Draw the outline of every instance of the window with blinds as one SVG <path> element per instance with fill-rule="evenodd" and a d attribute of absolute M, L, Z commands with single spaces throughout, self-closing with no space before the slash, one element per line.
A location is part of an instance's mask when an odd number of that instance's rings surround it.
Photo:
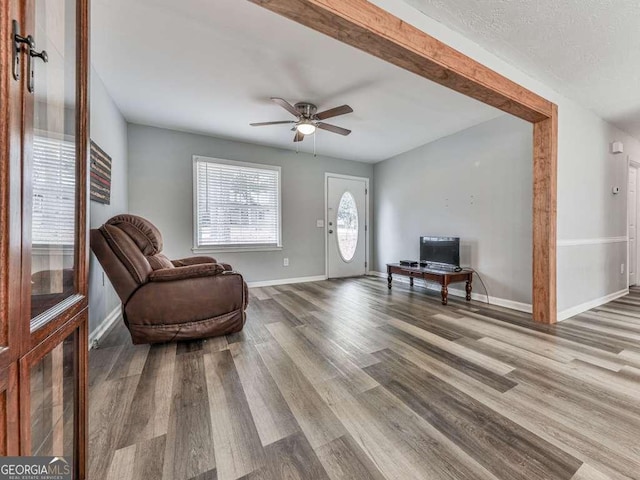
<path fill-rule="evenodd" d="M 259 247 L 280 247 L 280 167 L 253 164 L 200 157 L 194 157 L 194 206 L 195 220 L 194 231 L 196 248 Z"/>
<path fill-rule="evenodd" d="M 76 150 L 74 142 L 44 137 L 36 135 L 33 142 L 33 191 L 32 244 L 37 245 L 73 245 L 75 241 L 75 184 L 76 174 L 75 170 Z"/>

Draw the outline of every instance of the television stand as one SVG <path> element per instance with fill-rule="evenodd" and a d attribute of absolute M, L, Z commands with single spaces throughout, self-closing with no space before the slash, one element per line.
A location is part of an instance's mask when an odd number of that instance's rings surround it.
<path fill-rule="evenodd" d="M 402 265 L 398 263 L 387 264 L 388 282 L 388 288 L 392 289 L 393 274 L 408 276 L 410 280 L 410 285 L 413 286 L 415 277 L 416 278 L 438 282 L 441 286 L 442 305 L 447 305 L 448 301 L 448 286 L 452 283 L 465 282 L 466 300 L 471 301 L 473 269 L 463 269 L 459 271 L 442 270 L 434 268 L 413 267 Z"/>

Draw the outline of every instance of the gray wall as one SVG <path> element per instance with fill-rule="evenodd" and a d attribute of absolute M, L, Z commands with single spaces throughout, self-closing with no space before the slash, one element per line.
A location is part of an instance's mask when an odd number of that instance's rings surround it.
<path fill-rule="evenodd" d="M 127 179 L 128 175 L 127 158 L 127 124 L 113 101 L 106 90 L 102 81 L 94 69 L 91 68 L 91 106 L 90 111 L 91 137 L 112 159 L 112 179 L 111 202 L 109 206 L 90 201 L 90 225 L 92 229 L 98 227 L 114 215 L 128 211 L 128 202 Z M 120 303 L 119 299 L 105 274 L 103 283 L 103 271 L 95 256 L 91 253 L 90 260 L 89 287 L 89 322 L 90 332 L 94 331 L 99 325 Z"/>
<path fill-rule="evenodd" d="M 532 209 L 532 125 L 526 122 L 506 115 L 428 144 L 375 165 L 374 174 L 375 259 L 374 269 L 385 272 L 385 264 L 402 258 L 419 259 L 419 236 L 424 235 L 448 235 L 461 237 L 461 263 L 472 267 L 479 271 L 487 286 L 490 296 L 527 304 L 531 304 Z M 476 281 L 473 290 L 483 293 L 480 282 Z"/>
<path fill-rule="evenodd" d="M 147 217 L 163 232 L 165 253 L 173 259 L 193 255 L 192 212 L 193 208 L 192 155 L 199 155 L 241 161 L 282 166 L 282 251 L 222 253 L 210 254 L 220 261 L 228 262 L 244 274 L 247 281 L 259 281 L 325 275 L 324 229 L 316 227 L 316 221 L 324 218 L 324 173 L 328 172 L 373 178 L 373 166 L 369 164 L 311 155 L 206 136 L 132 124 L 128 127 L 129 166 L 129 212 Z M 289 258 L 290 266 L 283 267 L 283 257 Z"/>
<path fill-rule="evenodd" d="M 578 109 L 567 107 L 560 109 L 558 183 L 558 303 L 559 317 L 564 318 L 593 306 L 592 302 L 602 303 L 606 296 L 627 289 L 627 242 L 623 240 L 627 235 L 627 223 L 628 157 L 640 162 L 640 142 L 600 119 L 586 117 Z M 611 154 L 611 141 L 623 141 L 625 152 L 621 154 Z M 568 123 L 582 127 L 574 132 L 564 127 Z M 612 186 L 619 186 L 621 190 L 616 196 L 612 192 Z M 625 265 L 623 274 L 620 268 L 621 264 Z"/>

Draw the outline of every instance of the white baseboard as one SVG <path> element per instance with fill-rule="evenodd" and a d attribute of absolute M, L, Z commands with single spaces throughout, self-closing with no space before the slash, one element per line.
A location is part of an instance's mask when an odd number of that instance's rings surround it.
<path fill-rule="evenodd" d="M 488 298 L 490 304 L 503 307 L 527 313 L 532 313 L 532 305 L 530 304 L 524 303 L 496 297 L 489 296 L 475 292 L 472 292 L 472 299 L 484 302 L 486 302 Z M 466 291 L 454 288 L 449 288 L 449 294 L 458 297 L 466 298 Z M 439 292 L 441 287 L 435 283 L 427 283 L 426 286 L 427 289 Z M 401 276 L 394 276 L 394 281 L 398 281 L 409 284 L 410 280 L 409 277 Z M 370 274 L 378 277 L 387 278 L 387 274 L 383 272 L 377 272 L 371 271 Z"/>
<path fill-rule="evenodd" d="M 99 326 L 89 335 L 89 350 L 97 343 L 99 344 L 100 340 L 107 334 L 116 321 L 120 320 L 121 314 L 121 305 L 118 305 L 113 311 L 109 313 Z"/>
<path fill-rule="evenodd" d="M 630 292 L 628 288 L 610 294 L 575 306 L 564 310 L 558 313 L 558 321 L 564 320 L 589 310 L 597 307 L 621 297 L 626 295 Z"/>
<path fill-rule="evenodd" d="M 248 288 L 272 286 L 288 284 L 303 283 L 321 281 L 328 279 L 323 275 L 318 276 L 298 277 L 292 278 L 280 279 L 263 281 L 247 282 Z"/>

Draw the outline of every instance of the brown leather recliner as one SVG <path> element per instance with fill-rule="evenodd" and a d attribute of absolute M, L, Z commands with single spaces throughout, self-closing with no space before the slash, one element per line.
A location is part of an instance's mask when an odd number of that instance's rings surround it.
<path fill-rule="evenodd" d="M 170 261 L 162 252 L 163 244 L 161 234 L 151 222 L 139 216 L 124 214 L 113 217 L 98 229 L 92 229 L 90 233 L 91 248 L 107 274 L 122 302 L 123 317 L 134 344 L 166 342 L 210 337 L 237 332 L 243 329 L 248 298 L 247 286 L 241 274 L 234 272 L 229 265 L 218 263 L 211 257 L 194 257 Z"/>

